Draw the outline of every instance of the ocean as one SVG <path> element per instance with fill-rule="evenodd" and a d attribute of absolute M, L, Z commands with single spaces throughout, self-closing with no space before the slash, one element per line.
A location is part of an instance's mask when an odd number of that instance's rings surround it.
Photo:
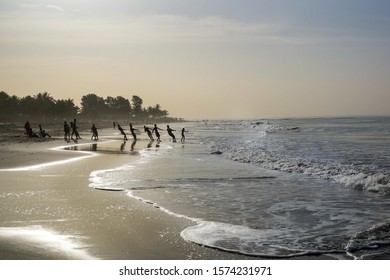
<path fill-rule="evenodd" d="M 170 125 L 176 130 L 178 142 L 173 144 L 165 134 L 161 143 L 152 142 L 145 148 L 134 144 L 131 150 L 140 154 L 139 159 L 113 169 L 93 171 L 90 176 L 90 187 L 111 190 L 125 190 L 130 199 L 139 199 L 174 216 L 183 217 L 193 221 L 194 225 L 185 229 L 181 234 L 184 239 L 201 245 L 238 254 L 268 258 L 288 258 L 301 256 L 322 255 L 327 258 L 390 259 L 390 117 L 350 117 L 346 118 L 320 118 L 214 121 L 203 121 Z M 188 131 L 185 142 L 180 142 L 179 131 L 184 125 Z"/>

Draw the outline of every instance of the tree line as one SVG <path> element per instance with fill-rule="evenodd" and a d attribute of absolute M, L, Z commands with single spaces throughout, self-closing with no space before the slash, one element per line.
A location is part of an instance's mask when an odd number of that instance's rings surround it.
<path fill-rule="evenodd" d="M 54 99 L 48 92 L 39 93 L 33 96 L 29 95 L 24 97 L 11 96 L 3 91 L 0 91 L 0 120 L 5 121 L 23 121 L 27 120 L 54 121 L 69 119 L 76 117 L 83 120 L 127 120 L 147 122 L 148 121 L 158 121 L 163 122 L 180 121 L 181 119 L 170 117 L 168 111 L 163 109 L 159 104 L 152 106 L 144 107 L 142 98 L 134 94 L 130 100 L 121 96 L 113 97 L 109 96 L 104 98 L 92 93 L 82 96 L 81 101 L 81 107 L 76 106 L 73 99 Z"/>

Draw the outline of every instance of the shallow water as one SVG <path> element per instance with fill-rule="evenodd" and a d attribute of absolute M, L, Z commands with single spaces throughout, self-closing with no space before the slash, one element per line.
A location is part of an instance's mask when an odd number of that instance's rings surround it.
<path fill-rule="evenodd" d="M 184 216 L 195 221 L 197 225 L 182 231 L 182 237 L 190 241 L 216 248 L 243 254 L 275 258 L 314 254 L 329 254 L 343 258 L 347 254 L 356 258 L 388 258 L 390 250 L 389 243 L 390 200 L 386 194 L 388 187 L 388 160 L 390 155 L 387 135 L 390 131 L 387 126 L 374 137 L 375 128 L 380 126 L 372 119 L 307 119 L 297 120 L 213 122 L 192 124 L 185 144 L 164 142 L 159 145 L 154 144 L 140 151 L 141 157 L 132 163 L 108 170 L 95 171 L 90 175 L 91 187 L 107 189 L 127 189 L 130 196 L 142 199 L 173 215 Z M 356 129 L 363 124 L 367 129 Z M 383 125 L 385 120 L 380 117 L 379 122 Z"/>

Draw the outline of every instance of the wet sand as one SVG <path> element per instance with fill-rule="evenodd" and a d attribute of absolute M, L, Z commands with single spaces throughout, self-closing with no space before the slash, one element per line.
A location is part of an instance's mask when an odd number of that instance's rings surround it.
<path fill-rule="evenodd" d="M 67 143 L 60 139 L 49 141 L 29 141 L 21 143 L 2 145 L 0 149 L 0 181 L 0 259 L 135 259 L 139 260 L 154 259 L 244 259 L 248 257 L 217 251 L 184 241 L 180 236 L 180 232 L 193 222 L 171 216 L 148 204 L 128 197 L 124 191 L 103 191 L 88 187 L 90 173 L 95 170 L 113 168 L 132 161 L 139 157 L 138 151 L 147 147 L 149 141 L 141 140 L 137 142 L 134 151 L 130 151 L 131 141 L 124 143 L 119 136 L 94 142 L 87 138 L 79 141 L 78 146 L 73 143 Z"/>

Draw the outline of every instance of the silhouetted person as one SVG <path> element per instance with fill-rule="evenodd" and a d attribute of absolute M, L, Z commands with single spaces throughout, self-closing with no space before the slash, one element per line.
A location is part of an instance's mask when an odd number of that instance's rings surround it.
<path fill-rule="evenodd" d="M 24 127 L 26 131 L 26 135 L 29 137 L 37 137 L 39 136 L 35 133 L 33 131 L 29 122 L 30 121 L 26 121 L 26 122 L 24 126 Z"/>
<path fill-rule="evenodd" d="M 147 132 L 149 139 L 154 141 L 154 137 L 153 139 L 152 133 L 148 127 L 144 126 L 144 131 Z"/>
<path fill-rule="evenodd" d="M 135 133 L 136 129 L 138 132 L 138 129 L 133 128 L 132 123 L 129 124 L 130 130 L 130 131 L 134 139 L 134 141 L 137 141 L 137 138 Z"/>
<path fill-rule="evenodd" d="M 75 118 L 73 122 L 70 122 L 71 126 L 72 134 L 71 132 L 71 137 L 73 140 L 73 135 L 77 136 L 76 137 L 76 139 L 81 139 L 81 137 L 80 137 L 78 132 L 77 129 L 78 128 L 76 124 L 76 120 Z"/>
<path fill-rule="evenodd" d="M 40 137 L 35 133 L 34 133 L 31 127 L 30 127 L 27 132 L 28 137 Z"/>
<path fill-rule="evenodd" d="M 70 128 L 66 121 L 64 121 L 64 139 L 66 142 L 70 142 Z"/>
<path fill-rule="evenodd" d="M 96 127 L 94 123 L 91 128 L 92 135 L 91 140 L 99 140 L 98 137 L 98 132 Z"/>
<path fill-rule="evenodd" d="M 39 125 L 39 133 L 40 137 L 45 138 L 46 136 L 51 137 L 47 132 L 46 134 L 46 131 L 42 129 L 42 127 L 40 123 Z"/>
<path fill-rule="evenodd" d="M 29 122 L 30 121 L 26 121 L 25 125 L 24 126 L 26 133 L 26 135 L 30 136 L 29 135 L 31 129 L 31 126 Z"/>
<path fill-rule="evenodd" d="M 173 135 L 173 131 L 177 131 L 172 129 L 168 126 L 170 125 L 167 125 L 167 129 L 168 135 L 172 137 L 174 143 L 175 141 L 176 143 L 176 139 L 174 133 Z"/>
<path fill-rule="evenodd" d="M 181 132 L 181 137 L 182 135 L 181 142 L 185 142 L 185 133 L 189 131 L 184 130 L 186 129 L 184 127 Z"/>
<path fill-rule="evenodd" d="M 157 138 L 157 141 L 161 141 L 160 136 L 160 132 L 159 134 L 158 130 L 163 130 L 159 128 L 158 128 L 156 124 L 155 123 L 152 131 L 153 132 L 154 132 Z"/>
<path fill-rule="evenodd" d="M 27 132 L 25 132 L 28 137 L 38 137 L 38 135 L 36 135 L 33 131 L 29 122 L 30 121 L 26 121 L 25 125 L 24 126 L 24 127 L 26 131 Z"/>
<path fill-rule="evenodd" d="M 123 129 L 120 125 L 119 122 L 117 125 L 118 129 L 124 137 L 124 140 L 128 140 L 126 135 Z"/>

